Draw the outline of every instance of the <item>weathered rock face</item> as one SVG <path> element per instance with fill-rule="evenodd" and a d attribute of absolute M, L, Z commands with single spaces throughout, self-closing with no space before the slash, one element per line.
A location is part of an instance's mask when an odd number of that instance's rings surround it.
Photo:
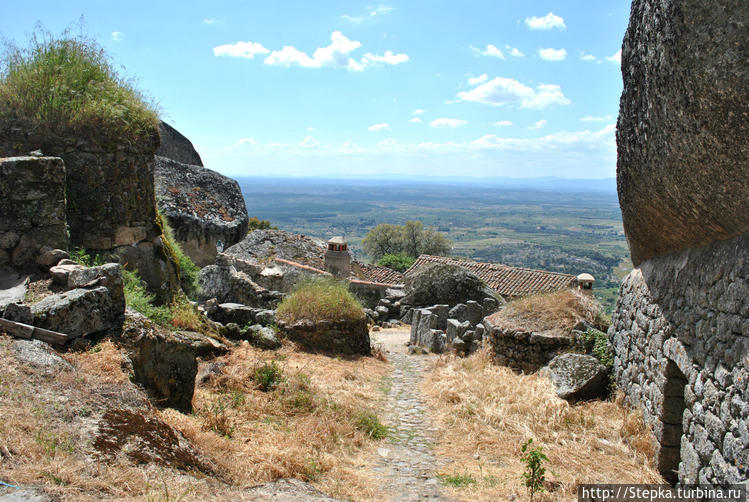
<path fill-rule="evenodd" d="M 634 0 L 622 51 L 622 70 L 624 85 L 617 128 L 617 181 L 624 226 L 635 266 L 649 258 L 685 248 L 705 245 L 713 241 L 731 238 L 749 230 L 749 127 L 749 113 L 746 106 L 749 71 L 747 64 L 746 21 L 749 17 L 749 4 L 743 0 L 715 0 L 707 2 L 667 0 Z"/>
<path fill-rule="evenodd" d="M 219 254 L 216 260 L 216 264 L 205 267 L 199 273 L 200 299 L 206 301 L 214 298 L 221 303 L 230 302 L 265 309 L 275 309 L 284 297 L 282 293 L 264 288 L 252 280 L 248 274 L 237 269 L 234 264 L 241 265 L 241 261 L 234 260 L 229 255 Z"/>
<path fill-rule="evenodd" d="M 293 324 L 282 326 L 282 333 L 289 339 L 300 345 L 304 350 L 334 354 L 369 355 L 371 351 L 369 333 L 365 316 L 361 319 L 353 321 L 321 321 L 317 322 L 307 321 L 300 321 Z"/>
<path fill-rule="evenodd" d="M 678 469 L 680 482 L 734 483 L 749 476 L 749 436 L 746 425 L 749 421 L 749 274 L 749 233 L 727 241 L 720 241 L 696 250 L 689 250 L 646 261 L 626 278 L 621 287 L 609 334 L 615 349 L 614 375 L 617 383 L 632 404 L 643 408 L 646 419 L 653 424 L 660 446 L 658 458 L 663 473 Z"/>
<path fill-rule="evenodd" d="M 243 196 L 237 182 L 218 173 L 198 165 L 185 164 L 168 158 L 155 156 L 155 171 L 156 195 L 161 213 L 166 217 L 175 234 L 177 240 L 186 254 L 199 266 L 205 266 L 213 263 L 217 253 L 217 244 L 222 250 L 239 242 L 247 234 L 248 217 Z"/>
<path fill-rule="evenodd" d="M 66 170 L 62 159 L 55 157 L 16 157 L 0 159 L 0 266 L 11 265 L 17 268 L 27 267 L 35 263 L 40 249 L 44 246 L 67 249 L 68 245 L 66 207 Z"/>
<path fill-rule="evenodd" d="M 118 298 L 122 298 L 122 292 L 111 294 L 109 289 L 103 285 L 88 289 L 80 288 L 48 296 L 32 306 L 33 322 L 34 326 L 64 333 L 72 337 L 78 337 L 119 327 L 124 309 L 124 301 L 120 302 Z"/>
<path fill-rule="evenodd" d="M 273 258 L 280 258 L 293 261 L 312 266 L 324 270 L 324 262 L 323 257 L 326 249 L 325 242 L 302 235 L 294 234 L 280 230 L 267 229 L 265 230 L 255 230 L 249 233 L 238 243 L 225 251 L 229 255 L 248 261 L 255 261 L 266 262 Z"/>
<path fill-rule="evenodd" d="M 484 286 L 481 280 L 474 274 L 459 266 L 444 264 L 430 264 L 412 271 L 405 276 L 405 291 L 406 295 L 402 302 L 415 306 L 426 306 L 438 304 L 447 304 L 452 306 L 471 300 L 483 302 L 484 298 L 493 297 L 493 292 Z"/>
<path fill-rule="evenodd" d="M 542 368 L 541 373 L 548 375 L 554 386 L 557 396 L 568 401 L 577 401 L 601 397 L 606 391 L 608 383 L 608 370 L 596 358 L 588 355 L 573 353 L 566 353 L 554 357 L 546 367 Z"/>
<path fill-rule="evenodd" d="M 158 156 L 167 158 L 183 164 L 198 166 L 203 166 L 200 156 L 189 139 L 167 123 L 160 121 L 158 128 L 158 132 L 160 140 L 160 145 L 155 154 Z"/>

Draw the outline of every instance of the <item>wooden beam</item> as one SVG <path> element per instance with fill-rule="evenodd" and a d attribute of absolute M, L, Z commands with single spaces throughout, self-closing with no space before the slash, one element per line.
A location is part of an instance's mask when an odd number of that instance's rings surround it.
<path fill-rule="evenodd" d="M 17 338 L 28 339 L 38 339 L 51 344 L 58 345 L 64 345 L 70 339 L 69 335 L 33 326 L 18 322 L 0 318 L 0 329 Z"/>

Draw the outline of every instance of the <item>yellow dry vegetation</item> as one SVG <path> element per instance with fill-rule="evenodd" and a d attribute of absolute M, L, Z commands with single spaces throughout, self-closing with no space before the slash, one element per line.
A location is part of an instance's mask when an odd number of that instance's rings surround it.
<path fill-rule="evenodd" d="M 0 333 L 0 442 L 0 479 L 13 484 L 38 486 L 60 499 L 75 501 L 122 500 L 242 500 L 244 488 L 282 477 L 292 477 L 308 481 L 333 497 L 365 501 L 377 499 L 376 481 L 369 466 L 378 443 L 356 425 L 360 414 L 377 410 L 383 395 L 379 387 L 389 365 L 371 357 L 346 360 L 295 352 L 291 346 L 270 353 L 243 344 L 215 362 L 223 362 L 222 375 L 212 377 L 195 391 L 193 414 L 183 414 L 170 409 L 159 410 L 152 407 L 141 389 L 132 383 L 122 369 L 123 351 L 107 341 L 86 352 L 69 352 L 62 357 L 72 365 L 72 370 L 44 371 L 19 362 L 11 353 L 12 339 Z M 91 443 L 98 433 L 98 418 L 109 409 L 127 409 L 144 416 L 157 418 L 181 432 L 209 463 L 217 467 L 220 476 L 208 476 L 151 463 L 139 465 L 120 453 L 114 459 L 100 460 Z M 254 371 L 273 358 L 284 378 L 271 390 L 263 393 L 253 381 Z"/>
<path fill-rule="evenodd" d="M 439 471 L 444 479 L 462 479 L 463 487 L 445 486 L 457 500 L 476 502 L 503 500 L 525 500 L 528 494 L 521 478 L 524 468 L 520 460 L 522 444 L 532 437 L 534 445 L 541 446 L 549 459 L 547 466 L 547 491 L 533 498 L 538 501 L 577 501 L 576 488 L 579 483 L 664 483 L 652 464 L 654 439 L 639 414 L 624 407 L 619 398 L 612 401 L 594 401 L 571 405 L 557 397 L 548 379 L 534 374 L 516 374 L 509 368 L 493 365 L 489 352 L 485 349 L 465 359 L 448 356 L 441 357 L 427 374 L 423 384 L 433 424 L 437 427 L 435 453 L 451 461 Z"/>

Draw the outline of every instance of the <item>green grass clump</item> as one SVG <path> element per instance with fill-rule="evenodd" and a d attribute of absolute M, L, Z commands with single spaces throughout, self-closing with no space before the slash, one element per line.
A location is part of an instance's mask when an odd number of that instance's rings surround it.
<path fill-rule="evenodd" d="M 253 379 L 261 391 L 268 392 L 276 388 L 284 379 L 283 370 L 277 365 L 275 361 L 265 362 L 263 366 L 256 368 L 253 374 Z"/>
<path fill-rule="evenodd" d="M 128 306 L 152 320 L 156 323 L 165 326 L 169 324 L 172 318 L 172 314 L 170 310 L 167 306 L 156 306 L 151 303 L 155 300 L 155 295 L 149 293 L 144 282 L 135 271 L 122 270 L 123 278 L 125 298 Z"/>
<path fill-rule="evenodd" d="M 440 480 L 443 485 L 450 485 L 459 488 L 465 487 L 476 483 L 476 479 L 469 474 L 465 474 L 453 473 L 454 474 L 442 475 L 438 475 Z"/>
<path fill-rule="evenodd" d="M 355 415 L 355 424 L 357 428 L 365 433 L 373 439 L 378 440 L 388 437 L 389 431 L 388 427 L 381 423 L 377 415 L 371 412 L 362 412 Z"/>
<path fill-rule="evenodd" d="M 163 235 L 165 239 L 165 246 L 170 254 L 170 257 L 177 266 L 180 280 L 180 285 L 185 294 L 190 298 L 195 298 L 199 291 L 199 287 L 198 280 L 200 269 L 183 251 L 174 236 L 174 232 L 167 220 L 159 212 L 157 215 L 157 224 L 162 230 Z"/>
<path fill-rule="evenodd" d="M 30 38 L 27 48 L 22 48 L 7 41 L 4 53 L 0 57 L 0 120 L 17 122 L 38 134 L 55 137 L 84 136 L 107 142 L 137 144 L 141 142 L 152 142 L 155 136 L 158 119 L 154 106 L 128 81 L 119 76 L 105 51 L 96 41 L 81 36 L 73 37 L 67 30 L 59 38 L 39 28 Z"/>
<path fill-rule="evenodd" d="M 299 284 L 291 294 L 282 301 L 277 310 L 277 319 L 290 323 L 302 320 L 318 321 L 323 320 L 339 321 L 344 320 L 359 320 L 366 316 L 360 303 L 349 291 L 346 284 L 329 277 L 322 276 L 307 280 Z"/>

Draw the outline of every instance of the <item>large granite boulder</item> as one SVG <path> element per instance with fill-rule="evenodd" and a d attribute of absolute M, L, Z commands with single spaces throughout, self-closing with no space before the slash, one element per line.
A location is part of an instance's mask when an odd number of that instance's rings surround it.
<path fill-rule="evenodd" d="M 726 240 L 749 230 L 749 115 L 746 104 L 749 75 L 746 24 L 749 17 L 749 4 L 744 0 L 687 1 L 683 0 L 633 0 L 629 26 L 622 47 L 622 72 L 624 84 L 617 128 L 617 184 L 624 226 L 635 266 L 647 259 L 681 249 L 699 247 L 716 240 Z"/>
<path fill-rule="evenodd" d="M 418 268 L 406 274 L 405 279 L 405 296 L 402 301 L 412 306 L 429 306 L 439 304 L 445 304 L 453 306 L 471 300 L 482 302 L 487 297 L 493 297 L 494 293 L 488 288 L 483 283 L 477 276 L 464 268 L 456 265 L 442 264 L 429 264 Z"/>
<path fill-rule="evenodd" d="M 158 128 L 158 132 L 160 140 L 160 147 L 156 150 L 155 155 L 173 160 L 183 164 L 187 164 L 197 166 L 204 166 L 200 156 L 189 139 L 167 123 L 160 121 Z"/>
<path fill-rule="evenodd" d="M 156 156 L 154 161 L 156 194 L 160 211 L 167 219 L 174 231 L 175 237 L 186 254 L 199 266 L 212 264 L 218 252 L 239 242 L 247 233 L 248 217 L 243 196 L 237 182 L 216 172 L 197 165 L 186 164 L 164 157 Z"/>
<path fill-rule="evenodd" d="M 280 258 L 297 262 L 324 270 L 324 256 L 326 249 L 325 243 L 321 240 L 302 235 L 290 233 L 285 231 L 273 229 L 264 230 L 255 230 L 249 233 L 237 244 L 226 250 L 226 254 L 247 261 L 268 261 L 273 258 Z"/>
<path fill-rule="evenodd" d="M 91 288 L 79 288 L 48 296 L 33 305 L 31 309 L 34 326 L 63 333 L 71 337 L 77 337 L 100 332 L 121 326 L 121 317 L 124 312 L 124 304 L 120 280 L 120 291 L 114 291 L 102 285 Z"/>
<path fill-rule="evenodd" d="M 566 353 L 557 356 L 550 361 L 548 365 L 541 370 L 541 374 L 547 375 L 553 384 L 558 397 L 570 401 L 574 401 L 597 398 L 605 394 L 609 382 L 607 368 L 594 357 L 588 355 L 573 353 Z"/>

